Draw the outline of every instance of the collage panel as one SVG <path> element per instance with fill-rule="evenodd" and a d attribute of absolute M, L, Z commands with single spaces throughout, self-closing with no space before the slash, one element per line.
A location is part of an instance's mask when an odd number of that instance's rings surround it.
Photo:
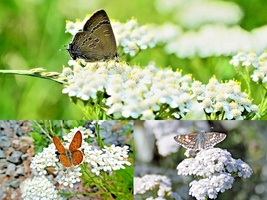
<path fill-rule="evenodd" d="M 223 199 L 246 200 L 267 200 L 267 122 L 267 109 L 267 41 L 266 0 L 243 1 L 239 0 L 149 0 L 124 1 L 120 0 L 80 0 L 74 1 L 56 0 L 1 0 L 0 5 L 0 193 L 0 200 L 52 200 L 56 199 L 129 200 L 194 200 Z"/>
<path fill-rule="evenodd" d="M 267 175 L 266 171 L 267 163 L 266 155 L 267 127 L 266 121 L 160 121 L 141 121 L 135 122 L 134 133 L 135 146 L 134 191 L 135 200 L 150 199 L 186 199 L 190 200 L 197 199 L 216 199 L 223 200 L 227 199 L 244 200 L 244 199 L 255 200 L 266 199 L 267 195 L 266 185 Z"/>
<path fill-rule="evenodd" d="M 266 16 L 259 13 L 265 13 L 267 7 L 266 0 L 257 0 L 256 7 L 254 1 L 226 0 L 200 0 L 176 0 L 127 1 L 119 0 L 108 1 L 104 0 L 82 0 L 74 1 L 32 0 L 1 0 L 0 5 L 0 23 L 2 27 L 0 31 L 0 88 L 1 96 L 6 98 L 0 98 L 0 119 L 65 119 L 112 120 L 193 120 L 197 119 L 208 120 L 258 120 L 267 119 L 267 63 Z"/>
<path fill-rule="evenodd" d="M 92 199 L 96 200 L 109 199 L 133 199 L 134 150 L 133 135 L 133 130 L 134 126 L 133 121 L 96 121 L 74 120 L 26 120 L 22 121 L 10 120 L 8 121 L 0 121 L 0 136 L 1 140 L 0 145 L 0 167 L 1 171 L 0 186 L 0 199 L 6 200 L 13 199 L 21 199 L 25 200 L 42 199 L 52 200 L 57 199 Z"/>

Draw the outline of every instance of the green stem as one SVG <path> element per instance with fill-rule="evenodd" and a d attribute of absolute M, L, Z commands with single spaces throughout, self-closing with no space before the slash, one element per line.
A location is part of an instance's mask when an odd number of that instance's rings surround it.
<path fill-rule="evenodd" d="M 261 102 L 259 106 L 259 115 L 262 117 L 266 115 L 267 113 L 267 90 L 264 88 Z"/>
<path fill-rule="evenodd" d="M 0 70 L 0 73 L 5 74 L 11 74 L 18 75 L 31 76 L 35 77 L 40 78 L 51 80 L 56 82 L 62 84 L 66 83 L 66 80 L 62 79 L 59 77 L 60 73 L 58 72 L 46 72 L 46 70 L 42 68 L 32 68 L 34 69 L 26 70 Z"/>

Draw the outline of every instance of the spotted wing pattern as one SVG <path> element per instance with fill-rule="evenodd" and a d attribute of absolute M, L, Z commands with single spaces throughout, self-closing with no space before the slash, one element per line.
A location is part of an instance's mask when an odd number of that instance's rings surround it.
<path fill-rule="evenodd" d="M 87 21 L 84 26 L 82 31 L 78 32 L 74 37 L 72 41 L 69 45 L 68 51 L 71 57 L 75 60 L 78 58 L 82 58 L 89 62 L 94 62 L 102 60 L 105 61 L 112 59 L 116 59 L 118 55 L 117 50 L 116 40 L 113 32 L 111 24 L 106 12 L 102 9 L 95 12 Z"/>
<path fill-rule="evenodd" d="M 206 149 L 210 148 L 224 140 L 226 138 L 226 134 L 217 132 L 208 132 L 202 131 L 199 133 L 192 133 L 188 134 L 180 135 L 175 136 L 174 139 L 176 142 L 182 146 L 187 149 L 197 150 Z"/>

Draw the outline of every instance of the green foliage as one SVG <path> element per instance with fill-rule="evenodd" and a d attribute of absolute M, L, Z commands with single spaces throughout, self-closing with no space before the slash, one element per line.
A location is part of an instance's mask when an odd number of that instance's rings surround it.
<path fill-rule="evenodd" d="M 73 127 L 83 126 L 85 123 L 85 121 L 81 120 L 80 121 L 72 120 L 39 120 L 35 121 L 32 121 L 32 129 L 34 130 L 29 133 L 32 138 L 34 139 L 35 149 L 35 153 L 41 152 L 43 148 L 48 146 L 52 141 L 48 137 L 57 136 L 61 138 L 62 138 L 62 132 L 68 133 L 70 129 L 75 128 Z"/>
<path fill-rule="evenodd" d="M 132 166 L 128 167 L 127 165 L 125 169 L 123 169 L 111 172 L 113 173 L 108 174 L 104 172 L 101 172 L 99 176 L 97 176 L 90 171 L 86 166 L 82 165 L 82 177 L 83 183 L 85 188 L 91 188 L 95 187 L 99 189 L 95 192 L 89 193 L 91 196 L 95 196 L 100 195 L 105 199 L 132 199 L 133 197 L 133 174 L 134 174 Z"/>

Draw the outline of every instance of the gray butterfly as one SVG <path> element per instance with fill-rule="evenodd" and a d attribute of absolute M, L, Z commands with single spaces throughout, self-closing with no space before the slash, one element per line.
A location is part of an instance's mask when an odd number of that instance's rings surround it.
<path fill-rule="evenodd" d="M 84 26 L 82 31 L 78 32 L 74 37 L 67 50 L 72 58 L 72 59 L 76 60 L 77 58 L 81 58 L 88 62 L 93 62 L 103 60 L 103 61 L 117 58 L 118 54 L 117 51 L 117 47 L 115 38 L 107 13 L 103 10 L 98 10 L 88 19 Z"/>
<path fill-rule="evenodd" d="M 208 132 L 202 131 L 199 133 L 192 133 L 188 134 L 180 135 L 175 136 L 174 139 L 177 143 L 187 149 L 197 150 L 206 149 L 210 148 L 224 140 L 226 138 L 226 134 L 222 133 L 214 132 Z"/>

